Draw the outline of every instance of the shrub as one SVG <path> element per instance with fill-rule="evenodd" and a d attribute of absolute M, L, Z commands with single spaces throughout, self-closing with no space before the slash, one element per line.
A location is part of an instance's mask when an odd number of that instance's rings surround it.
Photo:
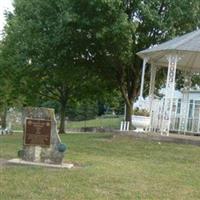
<path fill-rule="evenodd" d="M 19 150 L 18 153 L 18 157 L 21 158 L 24 156 L 24 150 Z"/>
<path fill-rule="evenodd" d="M 150 116 L 149 112 L 145 109 L 141 109 L 137 108 L 133 110 L 133 114 L 139 116 L 146 116 L 146 117 Z"/>

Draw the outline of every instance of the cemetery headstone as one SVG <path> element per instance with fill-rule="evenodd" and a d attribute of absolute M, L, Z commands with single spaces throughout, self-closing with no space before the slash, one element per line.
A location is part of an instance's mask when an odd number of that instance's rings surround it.
<path fill-rule="evenodd" d="M 23 149 L 18 152 L 18 156 L 23 160 L 27 161 L 54 164 L 62 164 L 64 153 L 66 149 L 66 145 L 61 143 L 61 140 L 58 134 L 56 121 L 54 111 L 53 109 L 32 107 L 28 107 L 24 109 L 22 114 L 23 128 Z"/>

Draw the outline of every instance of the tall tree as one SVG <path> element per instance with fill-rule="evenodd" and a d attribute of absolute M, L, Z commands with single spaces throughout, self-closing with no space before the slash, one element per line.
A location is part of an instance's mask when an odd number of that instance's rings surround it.
<path fill-rule="evenodd" d="M 85 81 L 87 84 L 92 72 L 94 72 L 92 77 L 101 78 L 102 82 L 107 84 L 107 88 L 119 89 L 126 104 L 127 110 L 126 120 L 131 121 L 132 110 L 133 102 L 138 95 L 140 86 L 141 60 L 136 56 L 136 52 L 155 44 L 159 43 L 177 35 L 196 29 L 200 24 L 200 14 L 199 10 L 200 4 L 198 0 L 132 0 L 113 0 L 109 1 L 101 0 L 86 0 L 82 1 L 78 0 L 47 0 L 43 1 L 39 0 L 15 0 L 15 11 L 8 24 L 6 31 L 6 39 L 13 50 L 13 55 L 17 55 L 17 65 L 25 75 L 22 82 L 25 86 L 29 85 L 30 92 L 38 91 L 44 96 L 55 99 L 60 102 L 61 108 L 61 125 L 60 132 L 64 132 L 64 119 L 65 115 L 64 111 L 68 100 L 72 95 L 74 97 Z M 28 79 L 32 77 L 35 79 Z"/>
<path fill-rule="evenodd" d="M 58 0 L 60 1 L 48 0 L 43 1 L 39 0 L 32 0 L 28 1 L 24 0 L 15 0 L 14 5 L 14 13 L 8 15 L 7 25 L 5 29 L 5 33 L 4 42 L 6 47 L 9 52 L 7 57 L 13 56 L 12 61 L 8 63 L 14 66 L 15 71 L 18 72 L 18 84 L 19 88 L 18 92 L 23 94 L 26 98 L 24 104 L 32 105 L 37 104 L 38 101 L 50 99 L 57 101 L 60 105 L 60 126 L 59 133 L 65 133 L 65 113 L 67 104 L 69 99 L 82 97 L 83 98 L 88 94 L 98 93 L 100 88 L 95 86 L 94 81 L 98 82 L 98 76 L 90 76 L 90 71 L 83 66 L 81 59 L 89 55 L 79 54 L 79 48 L 83 45 L 80 43 L 76 43 L 76 32 L 80 30 L 73 26 L 73 21 L 76 20 L 76 13 L 71 11 L 71 5 L 69 0 Z M 102 82 L 101 80 L 101 86 L 103 86 Z"/>
<path fill-rule="evenodd" d="M 26 103 L 33 103 L 38 98 L 48 98 L 56 100 L 60 103 L 60 118 L 61 120 L 59 132 L 61 133 L 65 132 L 65 113 L 67 102 L 71 95 L 78 89 L 80 81 L 77 82 L 81 69 L 79 68 L 74 69 L 74 61 L 71 53 L 69 32 L 66 33 L 66 27 L 65 25 L 70 19 L 68 12 L 66 1 L 61 1 L 45 0 L 47 1 L 33 0 L 29 1 L 23 0 L 16 0 L 14 3 L 14 15 L 10 14 L 7 26 L 5 30 L 5 43 L 15 57 L 13 60 L 15 68 L 19 68 L 19 72 L 21 80 L 19 80 L 21 88 L 25 88 L 22 92 L 27 96 Z"/>
<path fill-rule="evenodd" d="M 136 28 L 132 35 L 133 42 L 132 61 L 132 65 L 129 65 L 128 70 L 124 71 L 124 76 L 126 77 L 123 84 L 125 87 L 126 93 L 128 97 L 126 103 L 128 110 L 133 108 L 131 103 L 136 98 L 140 88 L 140 76 L 142 67 L 141 66 L 141 61 L 136 54 L 137 52 L 156 44 L 160 43 L 167 40 L 179 35 L 192 31 L 196 29 L 200 26 L 200 1 L 196 0 L 186 1 L 188 0 L 150 0 L 152 1 L 144 0 L 145 1 L 137 0 L 124 0 L 123 3 L 125 12 L 127 13 L 129 22 L 137 24 Z M 130 111 L 128 111 L 127 116 L 127 120 L 130 121 Z"/>
<path fill-rule="evenodd" d="M 107 82 L 107 87 L 109 87 L 120 90 L 123 97 L 126 102 L 130 104 L 126 88 L 125 82 L 126 76 L 125 71 L 131 75 L 131 71 L 129 67 L 132 65 L 132 55 L 133 41 L 132 36 L 134 32 L 135 28 L 135 23 L 130 23 L 128 20 L 128 15 L 124 11 L 122 2 L 118 0 L 107 1 L 99 0 L 90 1 L 92 0 L 81 1 L 75 0 L 70 2 L 71 11 L 76 17 L 71 24 L 74 30 L 74 36 L 75 43 L 80 44 L 75 51 L 79 53 L 79 61 L 82 65 L 86 65 L 91 71 L 99 75 L 101 79 Z M 129 111 L 131 112 L 132 108 L 132 100 L 131 103 Z M 128 115 L 131 116 L 131 113 Z"/>
<path fill-rule="evenodd" d="M 3 41 L 1 41 L 0 44 L 0 86 L 1 84 L 0 91 L 0 110 L 1 126 L 4 130 L 5 129 L 7 124 L 6 122 L 7 116 L 7 112 L 8 108 L 14 104 L 14 103 L 17 104 L 19 99 L 19 96 L 16 96 L 16 91 L 14 88 L 12 83 L 13 79 L 13 73 L 11 69 L 11 68 L 8 67 L 6 59 L 4 59 L 5 55 L 5 50 Z"/>
<path fill-rule="evenodd" d="M 114 0 L 110 1 L 96 0 L 88 0 L 81 2 L 77 0 L 71 1 L 73 11 L 77 16 L 76 21 L 78 30 L 76 35 L 78 43 L 82 44 L 82 50 L 85 51 L 85 55 L 89 55 L 90 62 L 96 64 L 96 71 L 100 74 L 102 78 L 108 80 L 109 83 L 120 90 L 125 102 L 127 108 L 126 119 L 127 121 L 131 121 L 133 102 L 139 95 L 141 70 L 142 60 L 135 54 L 139 51 L 181 34 L 194 30 L 200 26 L 200 1 L 196 0 L 186 1 L 188 0 Z"/>

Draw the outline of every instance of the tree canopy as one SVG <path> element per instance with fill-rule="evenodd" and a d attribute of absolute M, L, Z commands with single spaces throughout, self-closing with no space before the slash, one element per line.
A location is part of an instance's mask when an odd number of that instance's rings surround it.
<path fill-rule="evenodd" d="M 135 54 L 139 51 L 181 34 L 194 30 L 200 26 L 200 2 L 196 0 L 189 1 L 185 0 L 154 0 L 150 1 L 146 0 L 123 0 L 103 1 L 99 0 L 93 1 L 88 0 L 81 3 L 78 1 L 71 1 L 73 12 L 80 17 L 77 20 L 77 25 L 80 29 L 78 34 L 76 36 L 77 43 L 83 44 L 81 54 L 89 55 L 88 61 L 95 64 L 95 70 L 102 78 L 106 80 L 112 85 L 120 90 L 127 107 L 127 113 L 126 120 L 131 121 L 133 102 L 138 95 L 140 87 L 141 59 Z M 99 6 L 103 4 L 106 8 L 111 7 L 104 14 L 100 16 L 104 9 L 104 7 Z M 110 12 L 114 13 L 117 12 L 117 18 L 110 16 Z"/>
<path fill-rule="evenodd" d="M 33 104 L 43 99 L 52 99 L 58 102 L 60 106 L 61 124 L 60 132 L 64 132 L 64 123 L 66 107 L 69 99 L 73 99 L 84 98 L 90 95 L 95 96 L 99 96 L 103 95 L 104 91 L 120 91 L 125 103 L 127 107 L 127 113 L 126 120 L 130 122 L 132 113 L 133 102 L 138 95 L 140 86 L 141 60 L 136 54 L 138 51 L 176 36 L 193 30 L 200 26 L 200 2 L 196 0 L 189 1 L 185 0 L 114 0 L 107 1 L 103 0 L 86 0 L 82 1 L 78 0 L 44 0 L 14 0 L 14 13 L 7 14 L 7 24 L 5 28 L 5 35 L 3 40 L 4 58 L 7 62 L 6 66 L 13 71 L 15 76 L 11 79 L 15 81 L 16 92 L 24 94 L 25 99 L 24 104 Z"/>
<path fill-rule="evenodd" d="M 100 16 L 91 23 L 86 18 L 82 20 L 81 15 L 75 12 L 76 8 L 82 13 L 82 8 L 87 5 L 82 5 L 78 8 L 78 1 L 71 3 L 69 0 L 57 1 L 48 0 L 44 1 L 36 0 L 26 1 L 16 0 L 14 4 L 15 9 L 13 14 L 9 14 L 5 31 L 6 34 L 4 40 L 5 47 L 4 51 L 10 51 L 8 55 L 14 55 L 14 57 L 5 56 L 7 60 L 11 59 L 9 62 L 13 69 L 20 74 L 18 84 L 20 91 L 25 95 L 26 99 L 23 105 L 30 104 L 35 104 L 42 99 L 52 99 L 60 104 L 61 125 L 60 132 L 64 132 L 64 126 L 65 112 L 67 104 L 70 99 L 89 98 L 86 96 L 94 96 L 103 95 L 105 82 L 99 79 L 98 75 L 92 74 L 93 68 L 85 66 L 97 66 L 97 58 L 94 63 L 91 59 L 96 51 L 92 48 L 87 50 L 88 39 L 90 40 L 91 36 L 89 32 L 83 32 L 88 23 L 88 27 L 96 25 L 99 30 L 99 37 L 105 34 L 104 38 L 111 39 L 108 38 L 110 30 L 106 20 L 110 20 L 110 25 L 114 24 L 112 28 L 114 29 L 119 21 L 124 28 L 124 14 L 122 13 L 122 18 L 117 21 L 119 15 L 117 11 L 113 12 L 113 3 L 108 4 L 102 1 L 99 1 Z M 92 13 L 91 18 L 94 13 L 92 10 L 95 6 L 90 1 L 91 7 L 88 7 L 88 13 Z M 120 4 L 116 4 L 116 9 L 120 10 Z M 117 48 L 119 52 L 118 56 L 125 56 Z M 105 45 L 98 50 L 105 51 Z M 81 40 L 82 36 L 87 38 Z M 104 16 L 108 11 L 108 16 Z M 124 42 L 129 38 L 127 36 Z M 100 11 L 102 6 L 103 12 Z M 116 39 L 113 34 L 112 38 Z M 110 19 L 114 19 L 113 23 Z M 117 29 L 115 34 L 117 36 Z M 105 86 L 109 89 L 112 88 Z M 106 23 L 108 27 L 106 29 Z"/>

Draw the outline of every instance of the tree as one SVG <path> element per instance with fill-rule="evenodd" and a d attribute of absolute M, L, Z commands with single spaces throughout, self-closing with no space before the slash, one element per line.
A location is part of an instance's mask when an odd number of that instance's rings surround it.
<path fill-rule="evenodd" d="M 6 40 L 16 57 L 17 65 L 21 72 L 25 74 L 22 84 L 32 92 L 31 97 L 38 92 L 41 96 L 54 99 L 60 103 L 61 111 L 61 123 L 60 132 L 64 132 L 64 122 L 66 106 L 69 99 L 74 97 L 81 93 L 83 85 L 85 92 L 88 85 L 93 86 L 94 80 L 98 80 L 99 86 L 106 90 L 119 90 L 125 102 L 127 109 L 126 121 L 131 121 L 133 102 L 138 95 L 140 86 L 141 65 L 142 61 L 136 55 L 137 52 L 154 44 L 159 43 L 177 35 L 193 30 L 200 25 L 199 1 L 195 0 L 154 0 L 150 1 L 146 0 L 113 0 L 109 1 L 101 0 L 87 0 L 83 1 L 77 0 L 47 0 L 43 1 L 39 0 L 15 0 L 15 12 L 10 17 L 6 31 Z M 87 93 L 95 93 L 92 90 Z"/>
<path fill-rule="evenodd" d="M 133 44 L 132 36 L 135 28 L 135 24 L 128 21 L 128 17 L 123 8 L 121 0 L 106 1 L 100 0 L 90 1 L 92 0 L 82 1 L 75 0 L 70 2 L 70 6 L 72 11 L 76 17 L 72 23 L 73 29 L 74 29 L 75 43 L 82 45 L 80 46 L 75 46 L 78 48 L 74 50 L 78 53 L 78 61 L 89 68 L 94 74 L 98 74 L 99 77 L 106 82 L 108 87 L 115 89 L 120 90 L 126 102 L 128 102 L 128 97 L 126 92 L 124 83 L 126 70 L 130 73 L 129 67 L 131 64 L 131 59 Z M 128 110 L 132 111 L 132 108 Z"/>
<path fill-rule="evenodd" d="M 65 24 L 70 20 L 70 15 L 68 19 L 68 11 L 66 1 L 55 1 L 49 0 L 45 1 L 35 0 L 28 1 L 22 0 L 16 0 L 14 3 L 15 10 L 13 16 L 11 13 L 5 31 L 5 43 L 11 52 L 11 54 L 15 56 L 12 63 L 19 72 L 21 80 L 18 80 L 18 85 L 24 90 L 18 91 L 23 93 L 26 97 L 25 105 L 27 104 L 32 105 L 37 104 L 38 100 L 42 98 L 45 100 L 48 99 L 52 99 L 60 103 L 60 115 L 61 123 L 59 132 L 61 133 L 65 132 L 65 113 L 67 102 L 70 97 L 76 91 L 79 86 L 80 81 L 77 82 L 81 71 L 80 67 L 75 69 L 73 57 L 71 56 L 70 45 L 70 36 L 68 31 L 66 34 L 66 28 Z"/>
<path fill-rule="evenodd" d="M 18 75 L 17 86 L 18 84 L 18 92 L 23 94 L 26 98 L 23 105 L 38 105 L 39 102 L 46 101 L 50 99 L 60 103 L 60 126 L 59 133 L 65 133 L 65 125 L 66 107 L 70 99 L 78 98 L 86 96 L 88 94 L 95 96 L 99 95 L 100 87 L 95 85 L 99 80 L 97 76 L 90 76 L 90 71 L 83 66 L 81 57 L 86 58 L 87 55 L 79 54 L 79 49 L 83 45 L 80 43 L 76 43 L 76 38 L 77 27 L 74 27 L 73 22 L 76 18 L 75 13 L 71 12 L 71 5 L 69 0 L 58 0 L 60 1 L 48 0 L 44 1 L 38 0 L 32 0 L 28 1 L 24 0 L 15 0 L 14 5 L 14 13 L 9 13 L 5 33 L 4 42 L 7 49 L 9 57 L 13 56 L 12 61 L 8 63 L 13 66 L 13 68 Z M 101 89 L 104 84 L 101 80 Z"/>
<path fill-rule="evenodd" d="M 5 58 L 5 53 L 7 53 L 3 42 L 1 40 L 0 45 L 0 86 L 1 84 L 0 91 L 0 97 L 1 95 L 0 102 L 0 111 L 1 125 L 2 129 L 5 129 L 7 126 L 7 120 L 6 122 L 7 116 L 7 111 L 9 107 L 15 104 L 19 104 L 20 95 L 19 97 L 16 93 L 16 91 L 13 86 L 13 73 L 11 69 L 8 65 L 7 61 Z"/>
<path fill-rule="evenodd" d="M 142 1 L 124 0 L 124 9 L 128 16 L 129 23 L 137 23 L 136 28 L 132 36 L 133 40 L 132 63 L 125 72 L 125 79 L 123 85 L 125 86 L 125 90 L 128 97 L 126 103 L 128 110 L 133 108 L 131 102 L 136 98 L 140 88 L 140 79 L 141 69 L 141 61 L 137 55 L 136 57 L 137 52 L 149 47 L 149 46 L 157 44 L 177 36 L 196 29 L 200 24 L 200 2 L 196 0 L 189 1 L 185 0 L 154 0 L 150 1 L 146 0 Z M 126 119 L 130 122 L 130 111 L 128 111 Z M 128 72 L 131 71 L 131 73 Z"/>
<path fill-rule="evenodd" d="M 77 41 L 78 43 L 82 44 L 81 54 L 89 55 L 89 59 L 93 65 L 95 64 L 97 73 L 112 86 L 119 89 L 127 107 L 126 120 L 131 121 L 133 102 L 137 97 L 139 93 L 142 61 L 136 54 L 139 51 L 169 39 L 177 35 L 185 33 L 194 30 L 200 26 L 200 2 L 196 0 L 189 1 L 185 0 L 129 0 L 97 1 L 89 0 L 82 2 L 75 0 L 71 2 L 74 14 L 78 15 L 76 23 L 80 30 L 76 35 Z"/>

